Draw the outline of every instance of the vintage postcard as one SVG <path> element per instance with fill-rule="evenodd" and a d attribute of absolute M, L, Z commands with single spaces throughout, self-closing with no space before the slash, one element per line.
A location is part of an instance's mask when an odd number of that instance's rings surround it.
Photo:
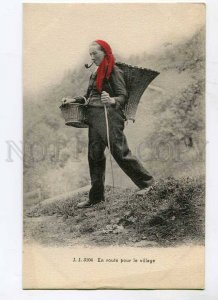
<path fill-rule="evenodd" d="M 201 3 L 151 4 L 146 3 L 80 4 L 27 4 L 23 5 L 23 76 L 24 138 L 23 258 L 23 289 L 204 289 L 205 191 L 205 5 Z"/>

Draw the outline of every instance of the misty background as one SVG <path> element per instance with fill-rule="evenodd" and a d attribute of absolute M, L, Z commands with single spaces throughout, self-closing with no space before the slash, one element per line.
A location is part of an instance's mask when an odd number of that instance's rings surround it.
<path fill-rule="evenodd" d="M 178 38 L 160 38 L 158 47 L 154 45 L 155 50 L 140 46 L 140 51 L 130 50 L 130 55 L 124 55 L 118 46 L 113 48 L 116 60 L 158 71 L 160 74 L 146 90 L 141 99 L 138 109 L 135 123 L 130 122 L 126 125 L 125 132 L 130 148 L 155 178 L 180 177 L 186 176 L 195 177 L 204 176 L 205 168 L 204 154 L 205 142 L 205 105 L 204 101 L 205 89 L 205 37 L 204 26 L 199 23 L 189 30 L 189 34 L 179 34 L 178 29 L 175 35 Z M 87 71 L 84 66 L 88 58 L 87 54 L 80 53 L 80 60 L 63 69 L 51 79 L 46 81 L 47 71 L 42 83 L 34 78 L 37 74 L 35 66 L 28 63 L 28 55 L 26 54 L 24 70 L 24 194 L 40 188 L 43 199 L 70 191 L 82 186 L 89 184 L 89 171 L 87 157 L 88 130 L 65 126 L 59 107 L 61 98 L 67 96 L 83 95 L 86 91 L 91 70 Z M 116 185 L 125 186 L 135 186 L 113 160 L 113 165 Z M 111 172 L 109 163 L 107 162 L 106 182 L 111 184 Z M 27 52 L 29 44 L 26 36 L 25 48 Z M 89 42 L 87 38 L 85 51 Z M 52 28 L 53 22 L 47 25 Z M 32 79 L 29 72 L 32 68 Z M 107 159 L 109 156 L 108 151 L 106 151 Z M 26 18 L 31 15 L 26 13 Z M 170 14 L 166 15 L 169 20 Z M 45 14 L 49 11 L 43 10 Z M 37 41 L 38 36 L 34 35 Z M 183 26 L 187 25 L 183 21 Z"/>

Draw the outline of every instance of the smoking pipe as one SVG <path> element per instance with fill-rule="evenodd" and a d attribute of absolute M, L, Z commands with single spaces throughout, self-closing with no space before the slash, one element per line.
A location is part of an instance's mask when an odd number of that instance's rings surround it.
<path fill-rule="evenodd" d="M 93 61 L 90 65 L 86 64 L 85 65 L 86 70 L 87 69 L 91 67 L 94 63 Z"/>

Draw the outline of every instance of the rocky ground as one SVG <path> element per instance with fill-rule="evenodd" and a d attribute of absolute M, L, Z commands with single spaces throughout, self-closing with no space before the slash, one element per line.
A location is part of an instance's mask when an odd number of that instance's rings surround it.
<path fill-rule="evenodd" d="M 165 247 L 178 245 L 186 243 L 195 244 L 204 244 L 204 218 L 205 188 L 203 179 L 197 179 L 185 178 L 181 179 L 167 178 L 169 179 L 157 181 L 154 187 L 147 195 L 141 196 L 136 196 L 134 189 L 125 189 L 117 187 L 113 190 L 110 186 L 106 186 L 106 201 L 89 208 L 83 209 L 77 209 L 77 203 L 87 198 L 88 192 L 86 191 L 70 197 L 64 201 L 58 200 L 51 202 L 42 202 L 36 205 L 29 207 L 24 207 L 24 238 L 25 242 L 35 242 L 46 245 L 66 246 L 71 245 L 96 246 L 123 245 L 143 247 Z"/>

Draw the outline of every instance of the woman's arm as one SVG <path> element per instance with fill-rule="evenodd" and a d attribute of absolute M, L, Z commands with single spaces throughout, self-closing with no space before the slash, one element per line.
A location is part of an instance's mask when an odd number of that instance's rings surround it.
<path fill-rule="evenodd" d="M 79 96 L 72 98 L 70 96 L 62 98 L 61 103 L 62 101 L 62 104 L 76 103 L 83 104 L 87 103 L 87 99 L 83 96 Z"/>
<path fill-rule="evenodd" d="M 128 96 L 128 94 L 124 77 L 123 71 L 121 70 L 115 65 L 112 73 L 109 79 L 109 82 L 113 91 L 114 96 L 111 98 L 113 98 L 115 102 L 114 106 L 115 104 L 117 108 L 121 106 L 123 108 L 127 100 Z"/>

